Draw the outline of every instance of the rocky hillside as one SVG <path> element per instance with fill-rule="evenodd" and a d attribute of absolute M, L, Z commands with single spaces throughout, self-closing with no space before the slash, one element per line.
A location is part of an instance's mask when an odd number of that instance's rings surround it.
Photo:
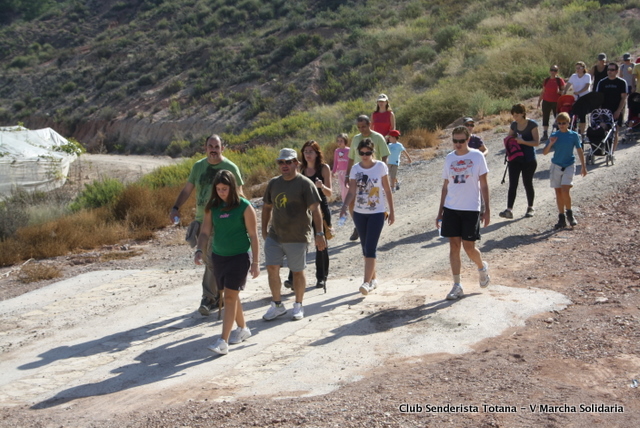
<path fill-rule="evenodd" d="M 517 100 L 535 96 L 551 62 L 558 63 L 567 75 L 576 59 L 588 60 L 601 50 L 616 56 L 632 47 L 640 37 L 637 2 L 561 2 L 484 0 L 480 1 L 351 0 L 0 0 L 0 126 L 22 122 L 30 128 L 51 126 L 66 136 L 74 136 L 93 152 L 163 153 L 172 140 L 200 143 L 203 136 L 212 132 L 237 134 L 250 127 L 268 125 L 302 111 L 315 113 L 320 107 L 353 101 L 361 103 L 334 110 L 332 127 L 317 126 L 316 132 L 334 135 L 352 123 L 352 116 L 363 111 L 380 91 L 390 94 L 402 130 L 445 125 L 463 114 L 480 116 L 497 112 Z M 285 126 L 276 137 L 302 137 Z M 566 49 L 567 33 L 574 44 L 570 52 Z"/>

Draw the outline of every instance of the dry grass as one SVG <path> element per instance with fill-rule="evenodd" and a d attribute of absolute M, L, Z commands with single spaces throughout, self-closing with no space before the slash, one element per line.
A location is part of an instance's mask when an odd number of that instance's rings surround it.
<path fill-rule="evenodd" d="M 45 264 L 34 264 L 36 263 L 23 266 L 17 276 L 18 280 L 23 283 L 30 283 L 39 281 L 52 279 L 61 277 L 62 275 L 61 271 L 57 267 Z"/>
<path fill-rule="evenodd" d="M 133 257 L 141 255 L 143 251 L 139 249 L 138 250 L 120 251 L 114 251 L 100 255 L 100 259 L 101 261 L 124 260 Z"/>
<path fill-rule="evenodd" d="M 481 124 L 476 124 L 473 131 L 475 134 L 493 129 L 495 127 L 494 126 L 488 123 L 479 123 Z"/>
<path fill-rule="evenodd" d="M 403 145 L 409 148 L 420 149 L 437 147 L 440 143 L 440 138 L 441 130 L 439 129 L 433 131 L 423 128 L 418 128 L 409 132 L 404 136 L 402 138 Z"/>

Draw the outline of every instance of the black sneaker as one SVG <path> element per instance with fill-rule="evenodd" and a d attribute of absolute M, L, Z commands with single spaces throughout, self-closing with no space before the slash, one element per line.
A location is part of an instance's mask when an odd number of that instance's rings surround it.
<path fill-rule="evenodd" d="M 324 290 L 326 294 L 326 280 L 318 280 L 315 286 L 315 288 L 320 289 L 324 289 Z"/>
<path fill-rule="evenodd" d="M 548 135 L 547 131 L 544 131 L 543 134 L 542 139 L 540 140 L 544 141 L 548 140 Z"/>
<path fill-rule="evenodd" d="M 353 241 L 357 240 L 359 239 L 359 235 L 357 230 L 358 229 L 354 227 L 354 230 L 351 236 L 350 235 L 350 240 Z"/>
<path fill-rule="evenodd" d="M 561 229 L 566 227 L 567 226 L 565 216 L 565 214 L 559 214 L 559 218 L 558 222 L 554 227 L 554 229 Z"/>
<path fill-rule="evenodd" d="M 216 306 L 217 305 L 213 305 L 213 303 L 210 298 L 204 297 L 201 301 L 201 302 L 200 306 L 198 310 L 201 315 L 205 316 L 209 316 Z"/>
<path fill-rule="evenodd" d="M 291 281 L 287 279 L 287 280 L 284 281 L 284 287 L 288 289 L 292 289 L 293 287 L 293 285 Z"/>
<path fill-rule="evenodd" d="M 574 217 L 573 218 L 573 214 L 572 210 L 566 210 L 566 218 L 568 221 L 570 226 L 575 226 L 578 224 Z"/>

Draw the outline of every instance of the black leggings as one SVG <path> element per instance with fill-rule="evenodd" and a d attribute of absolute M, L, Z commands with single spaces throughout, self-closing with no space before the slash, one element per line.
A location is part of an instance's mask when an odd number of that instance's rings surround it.
<path fill-rule="evenodd" d="M 524 162 L 518 162 L 516 161 L 508 163 L 509 177 L 508 199 L 507 208 L 512 209 L 516 198 L 517 188 L 518 187 L 520 174 L 522 174 L 522 178 L 526 193 L 528 204 L 528 206 L 533 207 L 535 195 L 533 183 L 533 177 L 537 167 L 537 161 Z"/>
<path fill-rule="evenodd" d="M 550 102 L 543 100 L 542 103 L 542 111 L 543 123 L 543 127 L 548 127 L 549 125 L 550 114 L 553 113 L 554 118 L 556 117 L 556 113 L 557 103 L 555 102 Z"/>

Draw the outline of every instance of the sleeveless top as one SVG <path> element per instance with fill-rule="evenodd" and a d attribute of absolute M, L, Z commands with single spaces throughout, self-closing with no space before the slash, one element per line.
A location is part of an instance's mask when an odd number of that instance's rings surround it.
<path fill-rule="evenodd" d="M 327 198 L 325 194 L 319 189 L 318 190 L 321 199 L 320 204 L 320 209 L 324 220 L 327 221 L 327 224 L 331 225 L 331 216 Z M 316 179 L 320 179 L 324 183 L 323 177 L 321 173 L 322 167 L 320 171 L 316 171 L 313 175 L 309 176 L 306 175 L 303 169 L 302 175 L 310 179 L 315 185 Z M 324 166 L 324 164 L 321 165 Z"/>
<path fill-rule="evenodd" d="M 391 130 L 391 111 L 385 111 L 383 112 L 374 112 L 372 116 L 371 129 L 383 135 L 383 136 L 387 136 Z"/>

